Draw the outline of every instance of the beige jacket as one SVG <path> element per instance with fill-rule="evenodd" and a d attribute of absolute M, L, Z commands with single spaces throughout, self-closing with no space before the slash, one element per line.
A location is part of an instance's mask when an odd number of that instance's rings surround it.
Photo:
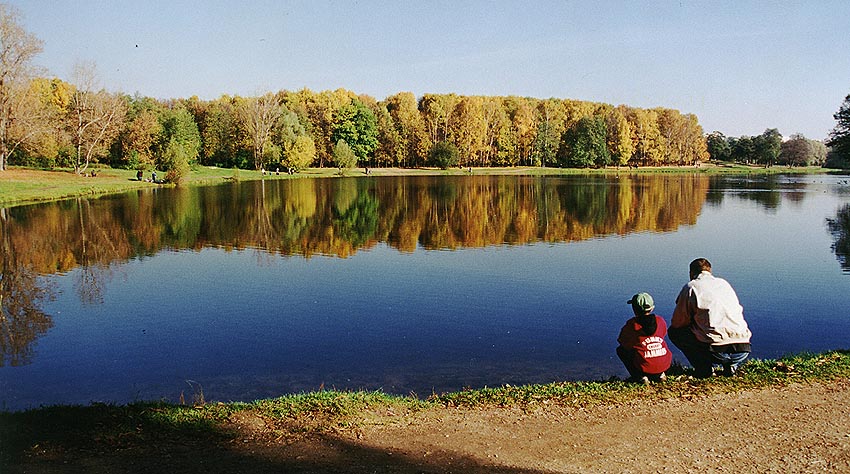
<path fill-rule="evenodd" d="M 751 333 L 743 316 L 743 309 L 734 290 L 726 280 L 713 276 L 709 271 L 703 271 L 700 275 L 686 284 L 679 293 L 671 322 L 671 328 L 690 326 L 698 341 L 714 345 L 721 345 L 750 342 Z"/>

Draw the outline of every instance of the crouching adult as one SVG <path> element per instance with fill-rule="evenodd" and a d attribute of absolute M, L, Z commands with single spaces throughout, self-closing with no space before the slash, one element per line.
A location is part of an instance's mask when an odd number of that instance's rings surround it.
<path fill-rule="evenodd" d="M 691 262 L 689 268 L 690 280 L 681 290 L 677 297 L 669 331 L 670 340 L 682 351 L 694 369 L 696 377 L 703 378 L 711 376 L 715 366 L 722 367 L 724 376 L 732 376 L 751 351 L 751 333 L 743 315 L 743 309 L 733 288 L 727 281 L 712 274 L 710 262 L 704 258 L 698 258 Z"/>

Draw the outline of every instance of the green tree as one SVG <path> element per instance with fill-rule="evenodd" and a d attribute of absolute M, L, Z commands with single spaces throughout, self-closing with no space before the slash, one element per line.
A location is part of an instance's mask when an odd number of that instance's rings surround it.
<path fill-rule="evenodd" d="M 335 144 L 344 141 L 354 153 L 358 161 L 368 162 L 369 156 L 374 152 L 378 145 L 377 136 L 377 121 L 373 112 L 359 99 L 355 99 L 339 110 L 332 137 Z"/>
<path fill-rule="evenodd" d="M 434 144 L 429 153 L 429 162 L 434 166 L 436 166 L 442 169 L 447 169 L 458 164 L 459 156 L 459 151 L 455 145 L 446 141 L 442 141 Z"/>
<path fill-rule="evenodd" d="M 201 137 L 193 116 L 186 108 L 179 104 L 173 108 L 164 110 L 160 118 L 162 127 L 162 140 L 160 145 L 160 149 L 163 154 L 169 146 L 172 146 L 172 142 L 181 148 L 183 155 L 186 159 L 187 163 L 191 164 L 197 161 L 201 146 Z"/>
<path fill-rule="evenodd" d="M 711 159 L 721 161 L 730 161 L 732 157 L 732 150 L 729 141 L 725 135 L 718 131 L 714 131 L 706 137 L 707 149 Z"/>
<path fill-rule="evenodd" d="M 339 169 L 342 173 L 353 168 L 357 165 L 357 157 L 353 149 L 349 146 L 345 140 L 339 140 L 334 148 L 333 157 L 334 161 Z"/>
<path fill-rule="evenodd" d="M 754 139 L 749 136 L 742 136 L 737 138 L 731 137 L 729 139 L 732 159 L 737 162 L 748 163 L 755 159 L 755 148 Z"/>
<path fill-rule="evenodd" d="M 182 104 L 178 104 L 174 109 L 168 109 L 164 111 L 161 119 L 162 123 L 162 140 L 160 144 L 161 153 L 158 167 L 166 172 L 166 181 L 178 183 L 188 174 L 191 165 L 197 161 L 201 145 L 201 137 L 193 116 Z"/>
<path fill-rule="evenodd" d="M 333 151 L 335 146 L 334 133 L 338 118 L 338 112 L 344 107 L 350 104 L 356 97 L 352 92 L 342 89 L 338 89 L 334 91 L 326 91 L 316 94 L 306 89 L 299 92 L 297 100 L 306 113 L 309 124 L 309 131 L 315 143 L 319 167 L 323 167 L 325 162 L 332 160 Z"/>
<path fill-rule="evenodd" d="M 768 167 L 773 165 L 778 158 L 782 141 L 782 136 L 777 129 L 767 129 L 760 135 L 754 138 L 753 142 L 754 148 L 755 161 Z"/>
<path fill-rule="evenodd" d="M 839 162 L 843 162 L 845 167 L 850 165 L 850 93 L 845 98 L 839 109 L 833 116 L 837 122 L 834 128 L 831 132 L 826 145 L 830 147 L 835 160 Z"/>
<path fill-rule="evenodd" d="M 610 163 L 610 155 L 607 145 L 607 127 L 604 117 L 584 117 L 563 133 L 558 154 L 558 162 L 565 167 L 571 167 L 584 168 L 593 166 L 604 167 Z"/>
<path fill-rule="evenodd" d="M 826 147 L 822 142 L 808 139 L 801 134 L 794 134 L 786 141 L 782 142 L 780 152 L 777 163 L 789 166 L 800 166 L 823 165 L 826 158 Z"/>

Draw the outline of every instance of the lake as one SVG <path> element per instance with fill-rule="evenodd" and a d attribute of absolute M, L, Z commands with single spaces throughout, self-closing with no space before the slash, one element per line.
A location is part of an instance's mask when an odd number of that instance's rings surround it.
<path fill-rule="evenodd" d="M 753 358 L 772 358 L 791 353 L 850 348 L 850 181 L 847 176 L 817 175 L 730 176 L 695 174 L 623 174 L 616 176 L 515 177 L 511 176 L 375 177 L 247 181 L 204 187 L 146 189 L 125 194 L 0 209 L 0 307 L 0 409 L 17 410 L 53 404 L 123 403 L 141 400 L 245 401 L 322 389 L 365 389 L 420 396 L 479 387 L 628 376 L 614 352 L 618 330 L 632 313 L 626 301 L 639 290 L 653 294 L 657 312 L 668 320 L 692 259 L 705 256 L 737 290 L 753 333 Z M 674 348 L 674 359 L 687 362 Z"/>

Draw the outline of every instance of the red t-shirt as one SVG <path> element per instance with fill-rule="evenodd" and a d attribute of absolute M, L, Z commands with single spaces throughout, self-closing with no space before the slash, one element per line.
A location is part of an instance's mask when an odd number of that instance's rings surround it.
<path fill-rule="evenodd" d="M 635 351 L 634 365 L 647 374 L 659 374 L 669 369 L 672 362 L 672 355 L 665 339 L 667 332 L 667 326 L 665 320 L 659 316 L 655 315 L 657 327 L 653 334 L 648 336 L 642 333 L 642 327 L 637 321 L 636 317 L 629 319 L 621 330 L 618 341 L 622 347 Z"/>

